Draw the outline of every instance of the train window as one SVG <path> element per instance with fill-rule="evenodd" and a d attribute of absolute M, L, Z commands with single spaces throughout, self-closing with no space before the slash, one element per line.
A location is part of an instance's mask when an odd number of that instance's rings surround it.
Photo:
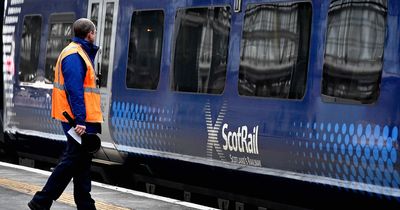
<path fill-rule="evenodd" d="M 332 0 L 329 7 L 326 41 L 326 45 L 324 57 L 322 88 L 321 92 L 323 100 L 329 102 L 352 103 L 362 103 L 366 104 L 375 102 L 379 94 L 379 89 L 383 65 L 383 55 L 386 30 L 387 0 L 370 0 L 366 1 L 352 0 Z"/>
<path fill-rule="evenodd" d="M 54 79 L 54 69 L 57 59 L 63 48 L 67 46 L 71 42 L 72 36 L 72 25 L 76 16 L 72 13 L 65 13 L 63 14 L 52 14 L 50 17 L 50 22 L 49 33 L 47 43 L 47 49 L 45 71 L 45 83 L 53 83 Z"/>
<path fill-rule="evenodd" d="M 205 8 L 197 8 L 181 9 L 177 11 L 175 29 L 175 50 L 174 55 L 171 88 L 176 91 L 204 93 L 219 94 L 223 92 L 225 85 L 227 62 L 228 46 L 230 27 L 231 13 L 229 7 L 209 7 Z"/>
<path fill-rule="evenodd" d="M 108 74 L 110 62 L 111 44 L 112 30 L 114 14 L 114 2 L 108 2 L 107 1 L 105 10 L 106 9 L 105 13 L 103 34 L 102 49 L 102 56 L 99 70 L 101 74 L 101 81 L 100 85 L 101 87 L 105 87 L 107 86 Z"/>
<path fill-rule="evenodd" d="M 241 45 L 238 90 L 240 95 L 248 96 L 267 97 L 294 99 L 301 99 L 304 95 L 306 86 L 309 50 L 310 32 L 311 20 L 312 12 L 310 3 L 302 2 L 300 3 L 284 3 L 258 4 L 251 4 L 247 6 L 245 13 L 243 31 Z"/>
<path fill-rule="evenodd" d="M 29 15 L 24 17 L 23 27 L 22 32 L 20 52 L 19 70 L 18 77 L 20 82 L 35 82 L 37 75 L 37 71 L 39 59 L 40 43 L 41 33 L 42 17 L 38 15 Z"/>
<path fill-rule="evenodd" d="M 153 11 L 136 11 L 133 13 L 131 27 L 128 60 L 126 83 L 128 88 L 149 89 L 156 89 L 158 85 L 160 72 L 161 57 L 163 38 L 163 28 L 164 16 L 163 11 L 159 10 Z"/>

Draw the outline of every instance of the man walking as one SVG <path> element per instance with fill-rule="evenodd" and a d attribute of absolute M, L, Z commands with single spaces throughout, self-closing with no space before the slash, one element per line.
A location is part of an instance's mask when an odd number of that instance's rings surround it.
<path fill-rule="evenodd" d="M 96 36 L 96 28 L 93 22 L 85 18 L 81 18 L 73 23 L 73 28 L 75 36 L 72 41 L 61 53 L 58 58 L 55 69 L 55 76 L 52 97 L 52 107 L 51 114 L 53 118 L 60 120 L 67 139 L 67 146 L 62 158 L 47 181 L 43 189 L 35 194 L 33 198 L 28 204 L 29 208 L 33 210 L 41 210 L 50 209 L 53 201 L 58 199 L 73 177 L 74 198 L 78 210 L 95 210 L 95 202 L 90 196 L 91 187 L 90 168 L 92 159 L 92 155 L 82 149 L 82 148 L 67 132 L 71 127 L 62 113 L 65 111 L 74 118 L 76 123 L 75 132 L 79 135 L 86 133 L 101 133 L 102 114 L 100 106 L 100 93 L 96 85 L 96 77 L 93 64 L 98 48 L 94 44 Z"/>

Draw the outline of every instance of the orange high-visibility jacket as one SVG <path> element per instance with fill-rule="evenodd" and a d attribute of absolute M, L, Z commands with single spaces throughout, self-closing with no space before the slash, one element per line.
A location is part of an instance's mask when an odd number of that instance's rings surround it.
<path fill-rule="evenodd" d="M 96 86 L 96 77 L 94 69 L 89 57 L 80 45 L 76 43 L 72 42 L 66 47 L 65 47 L 58 58 L 55 68 L 55 72 L 54 85 L 52 95 L 52 105 L 51 116 L 56 119 L 60 120 L 64 122 L 68 122 L 66 118 L 61 114 L 66 110 L 71 117 L 75 118 L 71 110 L 70 106 L 68 102 L 66 93 L 64 85 L 64 78 L 62 72 L 62 60 L 69 55 L 77 53 L 82 57 L 86 65 L 86 73 L 83 86 L 84 90 L 84 101 L 86 109 L 86 122 L 96 123 L 98 122 L 102 122 L 103 120 L 101 109 L 100 98 L 100 90 Z"/>

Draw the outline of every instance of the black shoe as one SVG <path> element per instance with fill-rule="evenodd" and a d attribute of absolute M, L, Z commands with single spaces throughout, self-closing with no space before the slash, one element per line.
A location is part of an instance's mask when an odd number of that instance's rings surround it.
<path fill-rule="evenodd" d="M 32 210 L 49 210 L 49 208 L 46 208 L 40 205 L 32 200 L 28 203 L 28 207 Z"/>

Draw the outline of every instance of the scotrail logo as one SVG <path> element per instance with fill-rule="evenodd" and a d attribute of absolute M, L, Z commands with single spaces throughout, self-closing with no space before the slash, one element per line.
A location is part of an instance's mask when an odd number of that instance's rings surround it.
<path fill-rule="evenodd" d="M 258 126 L 255 126 L 252 130 L 252 132 L 248 130 L 248 126 L 242 126 L 238 127 L 236 131 L 228 131 L 229 126 L 226 122 L 222 128 L 222 136 L 225 141 L 225 145 L 224 143 L 223 148 L 226 152 L 228 150 L 242 153 L 255 154 L 259 154 L 258 149 Z"/>
<path fill-rule="evenodd" d="M 211 115 L 211 106 L 208 101 L 205 106 L 205 116 L 206 120 L 208 137 L 207 144 L 207 157 L 212 159 L 213 155 L 213 148 L 217 152 L 218 158 L 221 160 L 226 161 L 225 152 L 229 152 L 229 156 L 232 162 L 237 162 L 232 160 L 237 158 L 230 153 L 234 152 L 236 154 L 250 154 L 257 155 L 259 154 L 258 145 L 258 130 L 259 126 L 249 127 L 245 125 L 237 127 L 232 129 L 228 123 L 223 123 L 224 118 L 226 114 L 227 108 L 227 103 L 225 102 L 223 103 L 216 119 L 215 123 L 213 123 Z M 218 137 L 222 137 L 223 143 L 222 147 L 218 140 Z"/>

